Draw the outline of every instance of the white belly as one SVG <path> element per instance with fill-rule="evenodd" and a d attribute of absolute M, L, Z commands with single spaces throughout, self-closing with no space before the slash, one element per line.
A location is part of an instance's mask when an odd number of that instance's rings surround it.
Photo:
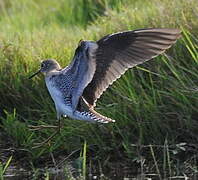
<path fill-rule="evenodd" d="M 71 106 L 67 106 L 65 105 L 63 96 L 60 90 L 56 88 L 53 84 L 54 83 L 46 79 L 46 85 L 51 96 L 55 104 L 56 110 L 58 114 L 63 115 L 69 115 L 72 111 Z"/>

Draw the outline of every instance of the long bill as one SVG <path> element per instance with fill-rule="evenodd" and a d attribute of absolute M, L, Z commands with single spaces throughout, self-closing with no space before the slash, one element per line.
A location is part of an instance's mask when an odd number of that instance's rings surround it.
<path fill-rule="evenodd" d="M 41 72 L 41 70 L 38 70 L 38 71 L 29 77 L 29 79 L 33 78 L 33 77 Z"/>

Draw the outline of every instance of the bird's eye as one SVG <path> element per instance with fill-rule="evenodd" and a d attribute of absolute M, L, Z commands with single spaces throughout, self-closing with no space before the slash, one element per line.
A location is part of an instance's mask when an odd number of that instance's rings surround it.
<path fill-rule="evenodd" d="M 44 68 L 45 64 L 43 62 L 41 65 L 41 68 Z"/>

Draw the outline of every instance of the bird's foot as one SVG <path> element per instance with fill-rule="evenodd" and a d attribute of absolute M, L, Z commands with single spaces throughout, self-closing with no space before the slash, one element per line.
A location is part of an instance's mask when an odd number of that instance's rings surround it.
<path fill-rule="evenodd" d="M 36 131 L 34 130 L 39 130 L 47 128 L 52 128 L 54 129 L 55 127 L 56 131 L 52 134 L 50 134 L 52 135 L 47 138 L 47 139 L 40 143 L 35 143 L 35 146 L 32 148 L 38 148 L 46 144 L 47 143 L 55 136 L 59 133 L 60 133 L 61 127 L 61 122 L 59 117 L 58 122 L 58 126 L 43 125 L 37 126 L 27 126 L 31 129 L 30 130 Z"/>
<path fill-rule="evenodd" d="M 34 126 L 30 125 L 29 127 L 28 125 L 29 130 L 34 131 L 41 130 L 42 129 L 55 128 L 59 128 L 59 126 L 47 125 Z"/>

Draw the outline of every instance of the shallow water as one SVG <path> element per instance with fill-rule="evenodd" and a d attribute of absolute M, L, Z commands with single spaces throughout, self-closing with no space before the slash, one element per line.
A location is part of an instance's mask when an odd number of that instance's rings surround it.
<path fill-rule="evenodd" d="M 50 168 L 46 169 L 45 168 L 41 169 L 36 169 L 35 172 L 26 170 L 22 168 L 18 168 L 17 166 L 12 166 L 11 164 L 7 170 L 5 176 L 4 174 L 4 179 L 7 180 L 11 180 L 36 179 L 43 180 L 41 179 L 60 180 L 67 180 L 74 179 L 83 180 L 83 177 L 81 176 L 74 176 L 63 169 Z M 93 180 L 113 180 L 117 179 L 124 180 L 158 180 L 160 179 L 159 175 L 155 174 L 145 174 L 133 175 L 129 175 L 121 176 L 123 175 L 118 176 L 114 174 L 110 174 L 112 175 L 107 177 L 103 174 L 97 175 L 91 174 L 90 173 L 86 179 Z M 166 179 L 183 180 L 188 180 L 189 178 L 185 176 L 173 176 L 175 177 L 170 177 Z M 195 180 L 196 180 L 196 176 L 192 179 Z"/>
<path fill-rule="evenodd" d="M 46 169 L 36 169 L 35 172 L 26 170 L 22 168 L 19 168 L 15 166 L 9 166 L 9 168 L 7 170 L 5 175 L 4 176 L 5 180 L 15 180 L 32 179 L 44 179 L 48 177 L 50 178 L 48 179 L 52 179 L 61 180 L 66 178 L 66 177 L 63 170 L 59 169 L 52 168 Z"/>
<path fill-rule="evenodd" d="M 77 173 L 73 171 L 72 172 L 72 167 L 67 167 L 67 172 L 65 169 L 61 168 L 57 169 L 58 168 L 45 168 L 35 169 L 34 171 L 25 169 L 17 166 L 11 165 L 10 165 L 6 171 L 5 175 L 3 176 L 5 180 L 14 180 L 33 179 L 38 180 L 36 179 L 43 180 L 41 179 L 60 180 L 67 180 L 74 179 L 83 180 L 84 178 Z M 87 178 L 85 179 L 93 180 L 113 180 L 117 179 L 124 180 L 159 180 L 160 178 L 158 174 L 150 174 L 128 175 L 124 175 L 120 174 L 119 176 L 115 174 L 110 173 L 107 177 L 103 174 L 88 174 Z M 186 176 L 173 176 L 166 179 L 182 180 L 186 180 L 190 179 Z M 198 179 L 198 175 L 196 179 L 196 175 L 191 178 L 194 180 Z"/>

